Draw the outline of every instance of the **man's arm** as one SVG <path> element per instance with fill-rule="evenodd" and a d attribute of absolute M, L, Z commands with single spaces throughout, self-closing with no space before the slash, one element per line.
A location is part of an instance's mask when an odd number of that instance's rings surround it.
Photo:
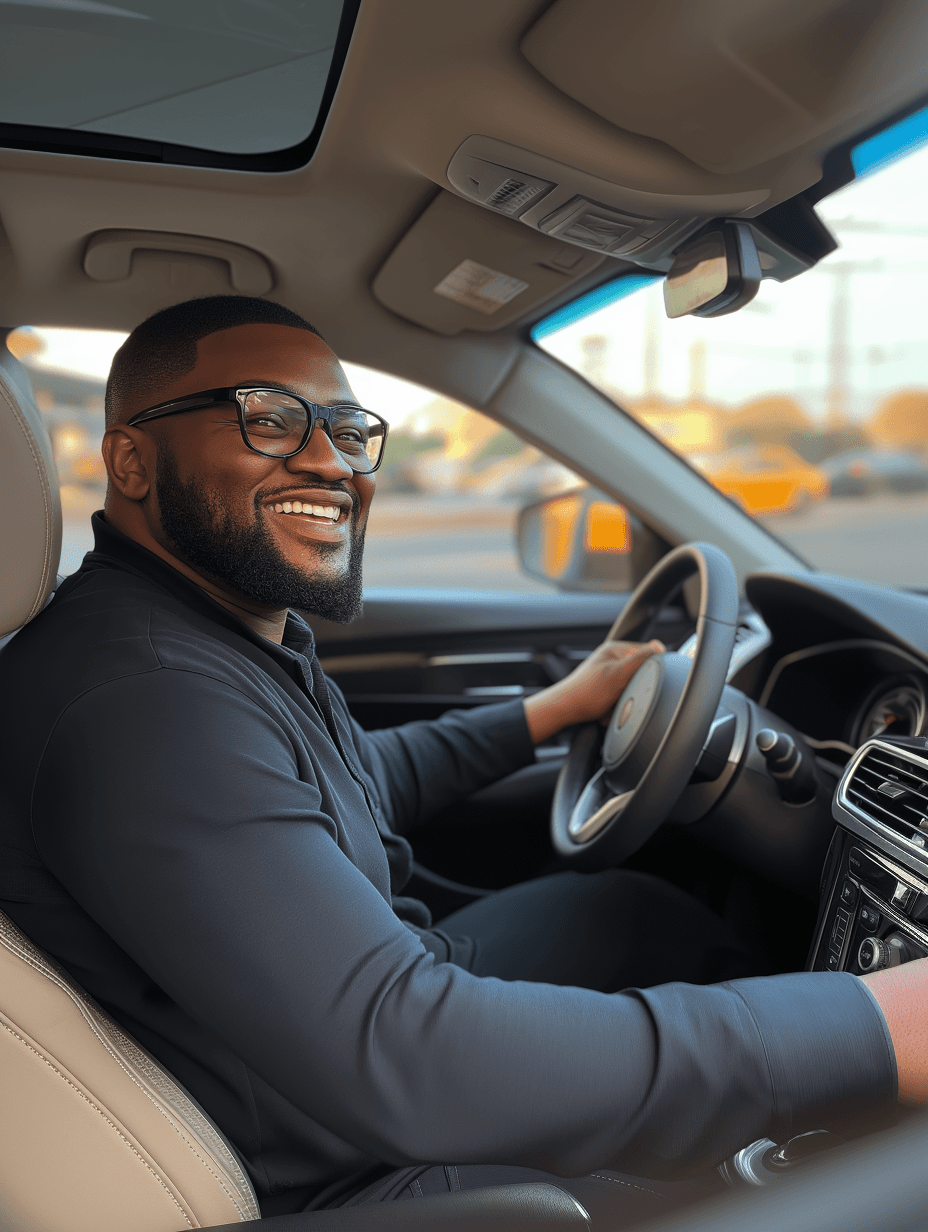
<path fill-rule="evenodd" d="M 861 977 L 878 1003 L 886 1020 L 894 1048 L 898 1073 L 899 1099 L 904 1104 L 928 1104 L 928 969 L 928 958 L 905 963 L 901 966 L 867 974 Z"/>
<path fill-rule="evenodd" d="M 609 996 L 586 990 L 478 978 L 449 963 L 437 964 L 348 855 L 378 837 L 369 816 L 332 817 L 320 808 L 321 784 L 299 778 L 297 749 L 282 715 L 271 714 L 231 686 L 186 672 L 161 669 L 92 689 L 69 708 L 51 737 L 36 785 L 33 822 L 42 857 L 67 890 L 168 996 L 318 1126 L 376 1158 L 398 1165 L 433 1160 L 522 1164 L 571 1175 L 609 1166 L 658 1175 L 721 1159 L 751 1140 L 827 1125 L 845 1113 L 880 1110 L 895 1100 L 892 1058 L 881 1014 L 858 980 L 851 975 L 803 974 L 703 988 L 679 985 Z"/>
<path fill-rule="evenodd" d="M 391 825 L 396 833 L 406 833 L 444 808 L 533 761 L 533 748 L 569 725 L 606 718 L 635 671 L 651 654 L 664 650 L 660 641 L 645 644 L 605 642 L 563 680 L 521 702 L 450 712 L 437 721 L 412 723 L 366 734 L 354 723 L 353 734 L 360 757 L 375 778 L 388 805 Z"/>

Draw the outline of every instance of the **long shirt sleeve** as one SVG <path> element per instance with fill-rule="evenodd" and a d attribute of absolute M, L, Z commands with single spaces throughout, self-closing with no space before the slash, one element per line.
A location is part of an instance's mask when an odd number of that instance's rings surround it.
<path fill-rule="evenodd" d="M 376 778 L 393 829 L 399 834 L 406 834 L 448 806 L 534 761 L 534 749 L 528 729 L 522 700 L 498 705 L 484 706 L 469 711 L 451 710 L 435 721 L 414 722 L 395 728 L 364 732 L 354 723 L 355 743 L 365 768 Z"/>

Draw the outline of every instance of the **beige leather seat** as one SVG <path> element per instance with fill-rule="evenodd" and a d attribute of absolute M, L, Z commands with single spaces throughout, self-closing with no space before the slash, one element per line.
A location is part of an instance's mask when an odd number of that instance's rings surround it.
<path fill-rule="evenodd" d="M 256 1196 L 235 1155 L 213 1125 L 169 1075 L 0 912 L 0 1232 L 172 1232 L 260 1218 Z M 0 639 L 39 613 L 54 589 L 61 541 L 61 511 L 51 447 L 25 371 L 5 347 L 6 331 L 0 331 L 0 604 Z"/>

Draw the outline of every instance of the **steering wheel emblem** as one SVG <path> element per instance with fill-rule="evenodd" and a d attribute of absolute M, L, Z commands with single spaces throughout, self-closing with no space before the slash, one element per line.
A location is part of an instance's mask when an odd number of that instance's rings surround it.
<path fill-rule="evenodd" d="M 634 697 L 629 697 L 623 706 L 618 721 L 618 729 L 623 728 L 631 716 L 634 707 L 635 701 Z"/>

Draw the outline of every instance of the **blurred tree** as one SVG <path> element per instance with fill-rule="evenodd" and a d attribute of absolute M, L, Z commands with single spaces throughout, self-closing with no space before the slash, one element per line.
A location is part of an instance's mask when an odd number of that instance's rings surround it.
<path fill-rule="evenodd" d="M 384 466 L 398 464 L 407 458 L 416 454 L 444 448 L 445 439 L 439 432 L 430 432 L 423 434 L 417 434 L 402 428 L 390 431 L 385 451 Z"/>
<path fill-rule="evenodd" d="M 815 430 L 812 421 L 796 400 L 786 395 L 773 394 L 755 398 L 737 408 L 728 416 L 729 444 L 733 447 L 751 444 L 789 444 L 792 438 Z"/>
<path fill-rule="evenodd" d="M 512 432 L 506 429 L 501 429 L 481 446 L 471 458 L 471 465 L 478 467 L 483 463 L 499 458 L 518 455 L 526 449 L 526 443 Z"/>
<path fill-rule="evenodd" d="M 870 435 L 876 444 L 902 449 L 924 451 L 928 445 L 928 390 L 911 389 L 898 391 L 891 394 L 880 403 L 867 425 Z"/>
<path fill-rule="evenodd" d="M 381 491 L 411 492 L 418 491 L 418 485 L 414 478 L 410 464 L 413 459 L 420 455 L 445 450 L 446 438 L 437 431 L 415 433 L 406 428 L 398 428 L 389 432 L 383 463 L 378 472 L 378 484 Z"/>
<path fill-rule="evenodd" d="M 852 450 L 865 450 L 872 447 L 872 442 L 866 431 L 860 427 L 848 427 L 841 429 L 796 433 L 788 442 L 807 462 L 816 465 L 830 458 Z"/>

